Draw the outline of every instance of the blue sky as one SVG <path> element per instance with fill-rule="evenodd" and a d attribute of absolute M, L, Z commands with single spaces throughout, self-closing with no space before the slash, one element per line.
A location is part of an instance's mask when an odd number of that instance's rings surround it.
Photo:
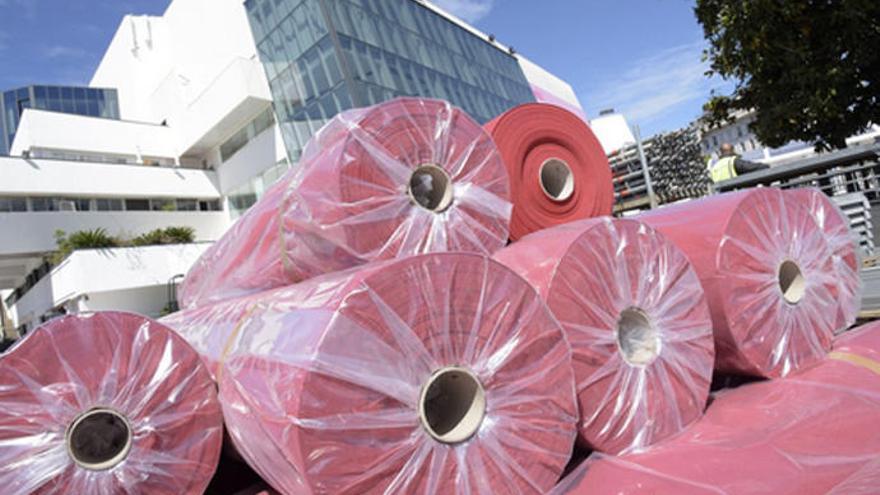
<path fill-rule="evenodd" d="M 495 34 L 500 42 L 513 46 L 517 51 L 568 82 L 574 89 L 589 117 L 595 117 L 601 109 L 612 107 L 625 115 L 631 124 L 638 124 L 644 136 L 681 127 L 698 116 L 712 89 L 727 93 L 733 85 L 719 79 L 708 80 L 704 75 L 708 65 L 701 61 L 701 53 L 706 44 L 693 12 L 694 0 L 433 0 L 438 4 L 466 19 L 484 32 Z"/>
<path fill-rule="evenodd" d="M 703 77 L 705 67 L 700 57 L 704 44 L 701 30 L 692 13 L 693 0 L 433 0 L 438 4 L 474 24 L 570 83 L 590 117 L 595 116 L 601 108 L 613 107 L 625 114 L 631 123 L 638 124 L 644 136 L 682 126 L 697 116 L 711 89 L 727 89 L 730 85 Z M 0 90 L 33 83 L 87 84 L 123 15 L 128 13 L 160 15 L 170 0 L 0 0 Z"/>
<path fill-rule="evenodd" d="M 168 4 L 169 0 L 0 0 L 0 90 L 36 83 L 61 84 L 87 84 L 111 40 L 123 16 L 128 13 L 162 15 Z"/>

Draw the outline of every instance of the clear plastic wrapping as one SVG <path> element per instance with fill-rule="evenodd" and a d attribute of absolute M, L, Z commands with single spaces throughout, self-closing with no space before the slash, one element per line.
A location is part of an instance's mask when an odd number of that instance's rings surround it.
<path fill-rule="evenodd" d="M 860 311 L 862 294 L 862 281 L 860 275 L 860 260 L 856 241 L 850 229 L 849 220 L 835 203 L 817 188 L 800 188 L 783 192 L 794 201 L 809 208 L 818 226 L 824 233 L 832 254 L 833 263 L 836 273 L 836 296 L 838 303 L 834 329 L 837 334 L 854 325 Z"/>
<path fill-rule="evenodd" d="M 559 106 L 543 103 L 527 103 L 508 110 L 485 125 L 495 142 L 507 167 L 510 176 L 513 207 L 510 230 L 511 239 L 516 240 L 532 232 L 579 219 L 611 214 L 614 200 L 611 171 L 607 157 L 600 143 L 584 120 Z"/>
<path fill-rule="evenodd" d="M 502 159 L 489 135 L 463 111 L 441 100 L 400 98 L 373 106 L 344 112 L 330 120 L 308 143 L 300 160 L 197 261 L 184 280 L 180 293 L 182 308 L 277 287 L 368 262 L 421 253 L 447 251 L 490 253 L 506 245 L 512 205 L 509 200 L 509 182 Z"/>
<path fill-rule="evenodd" d="M 568 461 L 576 434 L 577 408 L 569 347 L 559 326 L 531 286 L 507 268 L 480 254 L 438 253 L 369 264 L 357 269 L 314 278 L 299 284 L 254 295 L 232 304 L 223 303 L 177 314 L 175 324 L 184 336 L 217 327 L 222 330 L 211 338 L 224 343 L 204 346 L 222 353 L 207 360 L 221 363 L 218 375 L 226 425 L 237 450 L 264 479 L 284 494 L 320 493 L 335 494 L 408 493 L 433 494 L 544 493 L 554 485 Z M 198 313 L 191 329 L 188 316 Z"/>
<path fill-rule="evenodd" d="M 773 188 L 758 188 L 712 196 L 698 200 L 667 206 L 641 215 L 637 218 L 655 228 L 679 247 L 692 263 L 703 285 L 712 315 L 716 355 L 716 367 L 718 371 L 778 378 L 820 360 L 830 347 L 839 307 L 837 273 L 826 237 L 808 208 L 799 202 L 786 199 L 780 190 Z"/>
<path fill-rule="evenodd" d="M 880 431 L 877 427 L 880 407 L 880 325 L 873 324 L 845 335 L 845 339 L 835 343 L 835 350 L 814 367 L 798 371 L 782 379 L 754 383 L 719 393 L 702 419 L 682 434 L 642 452 L 619 457 L 593 455 L 554 489 L 553 494 L 586 495 L 686 494 L 701 495 L 875 495 L 880 478 Z"/>
<path fill-rule="evenodd" d="M 496 253 L 495 258 L 527 279 L 537 290 L 561 324 L 571 345 L 581 416 L 579 427 L 582 440 L 592 448 L 614 454 L 647 446 L 678 432 L 701 416 L 707 400 L 712 376 L 714 352 L 710 315 L 700 282 L 684 254 L 658 232 L 634 220 L 622 220 L 606 217 L 579 221 L 534 233 Z"/>
<path fill-rule="evenodd" d="M 0 485 L 5 495 L 48 494 L 117 495 L 121 494 L 194 495 L 203 493 L 217 466 L 223 437 L 222 416 L 214 382 L 192 348 L 170 329 L 147 318 L 129 313 L 102 312 L 84 315 L 60 317 L 45 323 L 0 357 Z"/>

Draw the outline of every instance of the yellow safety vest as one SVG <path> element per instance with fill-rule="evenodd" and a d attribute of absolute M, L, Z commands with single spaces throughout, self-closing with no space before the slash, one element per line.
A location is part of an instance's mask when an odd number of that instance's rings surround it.
<path fill-rule="evenodd" d="M 719 159 L 711 168 L 711 177 L 714 183 L 716 183 L 736 177 L 737 175 L 735 167 L 736 156 L 727 156 Z"/>

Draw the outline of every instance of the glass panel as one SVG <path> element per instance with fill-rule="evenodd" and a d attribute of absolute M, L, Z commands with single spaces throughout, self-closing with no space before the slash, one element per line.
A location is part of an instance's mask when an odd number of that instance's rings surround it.
<path fill-rule="evenodd" d="M 96 210 L 101 211 L 119 211 L 123 210 L 123 202 L 121 199 L 109 198 L 99 198 L 95 200 Z"/>
<path fill-rule="evenodd" d="M 58 211 L 57 198 L 40 197 L 35 197 L 31 199 L 32 211 Z"/>
<path fill-rule="evenodd" d="M 266 69 L 289 157 L 298 156 L 302 145 L 320 125 L 340 110 L 374 103 L 401 95 L 419 95 L 446 99 L 461 107 L 478 120 L 485 122 L 504 110 L 518 104 L 535 100 L 516 59 L 418 3 L 395 0 L 340 0 L 324 1 L 337 31 L 341 52 L 337 54 L 327 33 L 317 0 L 286 0 L 277 4 L 272 0 L 247 0 L 246 5 L 261 59 Z M 341 65 L 338 56 L 346 57 L 345 64 L 357 83 L 352 87 L 342 83 Z"/>
<path fill-rule="evenodd" d="M 25 198 L 17 197 L 0 197 L 0 212 L 23 212 L 27 211 L 27 202 Z"/>
<path fill-rule="evenodd" d="M 195 199 L 177 199 L 177 211 L 198 211 L 198 201 Z"/>
<path fill-rule="evenodd" d="M 175 201 L 172 199 L 167 199 L 162 198 L 158 199 L 154 199 L 150 200 L 150 209 L 154 211 L 175 211 L 176 207 Z"/>
<path fill-rule="evenodd" d="M 199 201 L 199 211 L 222 211 L 222 206 L 221 208 L 220 200 L 203 200 Z"/>
<path fill-rule="evenodd" d="M 148 211 L 150 208 L 150 201 L 146 199 L 125 199 L 125 209 L 129 211 Z"/>

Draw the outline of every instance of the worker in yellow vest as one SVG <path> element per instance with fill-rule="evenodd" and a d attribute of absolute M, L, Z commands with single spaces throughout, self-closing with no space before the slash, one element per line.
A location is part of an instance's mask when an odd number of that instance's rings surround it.
<path fill-rule="evenodd" d="M 720 152 L 721 156 L 711 167 L 711 177 L 714 183 L 717 183 L 726 180 L 751 172 L 768 168 L 768 165 L 742 160 L 735 152 L 733 146 L 729 143 L 725 143 L 721 145 Z"/>

